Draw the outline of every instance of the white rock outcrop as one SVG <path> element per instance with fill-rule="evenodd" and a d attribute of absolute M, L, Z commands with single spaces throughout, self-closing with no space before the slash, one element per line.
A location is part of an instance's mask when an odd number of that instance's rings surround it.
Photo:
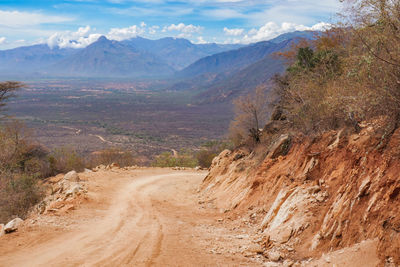
<path fill-rule="evenodd" d="M 74 171 L 71 171 L 66 174 L 65 173 L 64 180 L 65 180 L 73 182 L 78 182 L 80 181 L 79 176 L 76 171 L 72 170 Z"/>
<path fill-rule="evenodd" d="M 10 233 L 16 231 L 20 225 L 23 221 L 23 220 L 19 218 L 16 218 L 12 220 L 5 225 L 4 230 L 5 233 Z"/>
<path fill-rule="evenodd" d="M 324 200 L 327 196 L 326 192 L 322 192 L 320 186 L 312 186 L 310 187 L 303 186 L 291 189 L 282 189 L 278 194 L 273 204 L 264 218 L 260 228 L 264 230 L 264 234 L 268 235 L 271 241 L 282 244 L 288 242 L 291 237 L 300 233 L 308 227 L 314 215 L 311 211 L 313 206 L 314 206 L 319 202 Z"/>

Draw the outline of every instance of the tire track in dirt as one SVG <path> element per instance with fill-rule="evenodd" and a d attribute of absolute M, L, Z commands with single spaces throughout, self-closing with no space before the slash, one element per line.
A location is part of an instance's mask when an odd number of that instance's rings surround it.
<path fill-rule="evenodd" d="M 124 170 L 99 172 L 86 174 L 89 180 L 89 193 L 93 193 L 89 201 L 70 214 L 66 214 L 70 220 L 75 220 L 74 228 L 54 230 L 49 229 L 45 226 L 37 226 L 33 229 L 36 233 L 23 232 L 8 236 L 8 241 L 0 240 L 0 267 L 27 266 L 159 266 L 220 266 L 227 258 L 223 255 L 210 255 L 204 244 L 215 237 L 206 236 L 206 232 L 199 236 L 194 226 L 204 223 L 204 215 L 200 214 L 197 208 L 197 198 L 194 193 L 206 173 L 190 171 L 174 171 L 162 169 L 145 169 L 134 171 Z M 198 236 L 201 240 L 193 240 L 194 236 Z M 26 244 L 20 247 L 20 243 Z M 240 257 L 239 262 L 244 261 Z"/>
<path fill-rule="evenodd" d="M 155 246 L 153 246 L 153 249 L 150 260 L 146 263 L 146 266 L 149 267 L 153 265 L 155 260 L 157 259 L 161 252 L 162 241 L 163 239 L 162 225 L 160 223 L 159 225 L 159 229 L 157 235 L 157 240 Z"/>

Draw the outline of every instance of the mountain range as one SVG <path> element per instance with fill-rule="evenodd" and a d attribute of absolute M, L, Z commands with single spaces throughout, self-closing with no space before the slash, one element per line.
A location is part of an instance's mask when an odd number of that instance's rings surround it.
<path fill-rule="evenodd" d="M 272 40 L 255 43 L 241 48 L 220 53 L 203 58 L 195 62 L 177 73 L 176 76 L 180 80 L 168 88 L 170 90 L 189 90 L 197 92 L 194 102 L 199 103 L 222 102 L 231 100 L 239 95 L 244 94 L 252 90 L 256 87 L 262 84 L 266 84 L 275 74 L 284 72 L 286 67 L 284 61 L 275 55 L 278 52 L 282 52 L 291 48 L 293 44 L 302 39 L 314 39 L 318 32 L 308 31 L 299 31 L 283 34 Z"/>
<path fill-rule="evenodd" d="M 230 44 L 194 44 L 183 38 L 164 38 L 157 40 L 153 40 L 137 37 L 128 40 L 120 41 L 110 40 L 103 36 L 93 43 L 85 48 L 78 49 L 52 48 L 45 44 L 21 47 L 13 49 L 0 51 L 0 71 L 3 75 L 35 75 L 35 77 L 91 77 L 124 78 L 136 79 L 141 78 L 160 78 L 169 80 L 166 90 L 192 90 L 197 94 L 193 102 L 206 102 L 225 101 L 251 90 L 255 87 L 266 82 L 276 73 L 284 72 L 285 67 L 284 62 L 273 54 L 289 49 L 300 38 L 313 39 L 317 32 L 305 31 L 299 31 L 281 35 L 274 39 L 248 45 Z"/>
<path fill-rule="evenodd" d="M 102 36 L 95 42 L 83 49 L 75 49 L 51 48 L 45 44 L 21 47 L 13 49 L 0 51 L 0 71 L 4 74 L 33 74 L 43 76 L 53 76 L 74 77 L 78 76 L 91 77 L 108 77 L 112 78 L 121 77 L 137 78 L 154 77 L 164 77 L 169 76 L 203 57 L 217 53 L 241 47 L 243 45 L 199 44 L 194 44 L 185 39 L 175 38 L 165 38 L 157 40 L 151 40 L 139 37 L 121 41 L 108 40 L 106 37 Z"/>

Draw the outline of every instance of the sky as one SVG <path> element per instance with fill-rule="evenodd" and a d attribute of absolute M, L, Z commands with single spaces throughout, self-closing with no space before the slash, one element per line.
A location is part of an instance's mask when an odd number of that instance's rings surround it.
<path fill-rule="evenodd" d="M 187 38 L 194 43 L 239 43 L 246 44 L 271 39 L 283 33 L 298 30 L 321 30 L 327 28 L 330 24 L 335 22 L 336 15 L 340 10 L 340 0 L 187 0 L 66 0 L 62 1 L 46 0 L 0 0 L 0 49 L 6 49 L 34 44 L 47 43 L 50 47 L 71 48 L 83 48 L 95 41 L 102 35 L 110 39 L 119 41 L 139 36 L 151 39 L 157 39 L 165 37 Z"/>

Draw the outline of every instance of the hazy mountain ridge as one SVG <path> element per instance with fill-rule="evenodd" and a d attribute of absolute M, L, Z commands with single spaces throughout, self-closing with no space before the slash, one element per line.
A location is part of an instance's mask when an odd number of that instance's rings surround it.
<path fill-rule="evenodd" d="M 192 77 L 207 73 L 232 72 L 250 64 L 277 50 L 276 49 L 277 45 L 273 43 L 268 41 L 264 41 L 241 48 L 220 53 L 214 55 L 208 56 L 197 61 L 181 71 L 178 74 L 179 77 Z"/>
<path fill-rule="evenodd" d="M 8 50 L 0 50 L 0 69 L 3 73 L 5 72 L 9 73 L 16 72 L 35 72 L 50 65 L 55 63 L 60 60 L 76 53 L 82 49 L 61 49 L 57 47 L 52 49 L 46 44 L 39 44 L 37 45 L 20 47 Z"/>
<path fill-rule="evenodd" d="M 133 78 L 139 77 L 171 75 L 174 71 L 166 62 L 149 53 L 143 52 L 119 42 L 109 40 L 104 37 L 100 37 L 99 40 L 93 43 L 84 49 L 69 57 L 65 58 L 52 66 L 53 73 L 58 74 L 62 74 L 66 76 L 106 76 L 111 74 L 115 77 L 124 77 L 129 76 Z"/>
<path fill-rule="evenodd" d="M 209 103 L 229 101 L 238 96 L 246 93 L 252 90 L 259 85 L 268 83 L 275 73 L 282 73 L 285 69 L 284 61 L 275 55 L 278 52 L 284 51 L 290 48 L 294 42 L 295 43 L 302 39 L 312 39 L 319 33 L 310 31 L 302 32 L 298 31 L 281 35 L 276 38 L 266 42 L 264 41 L 234 50 L 220 53 L 201 59 L 178 73 L 182 80 L 168 88 L 171 90 L 185 90 L 199 91 L 194 100 L 195 103 Z"/>
<path fill-rule="evenodd" d="M 201 58 L 214 54 L 229 50 L 238 48 L 244 45 L 225 45 L 212 43 L 210 44 L 192 44 L 189 40 L 181 38 L 174 38 L 170 37 L 154 40 L 146 39 L 141 37 L 137 37 L 127 40 L 120 42 L 141 51 L 150 53 L 161 58 L 176 70 L 182 69 Z"/>
<path fill-rule="evenodd" d="M 213 91 L 218 91 L 223 95 L 238 91 L 248 84 L 251 88 L 257 83 L 265 80 L 262 74 L 256 69 L 248 75 L 237 73 L 276 52 L 286 48 L 289 43 L 298 37 L 312 39 L 315 32 L 294 32 L 282 35 L 269 41 L 264 41 L 245 46 L 237 44 L 194 44 L 184 38 L 174 38 L 170 37 L 154 40 L 138 37 L 122 41 L 109 40 L 103 36 L 93 43 L 85 48 L 80 49 L 50 48 L 45 44 L 21 47 L 13 49 L 0 51 L 0 70 L 3 75 L 35 75 L 35 77 L 93 77 L 116 78 L 156 78 L 181 79 L 168 89 L 175 90 L 195 90 L 206 91 L 202 95 L 211 95 Z M 283 70 L 280 63 L 270 59 L 266 65 L 271 65 L 270 72 L 278 72 Z M 242 77 L 243 81 L 239 81 L 237 77 Z"/>
<path fill-rule="evenodd" d="M 42 44 L 22 47 L 0 51 L 0 72 L 12 74 L 34 74 L 46 76 L 83 77 L 127 77 L 131 78 L 148 77 L 165 77 L 171 75 L 176 71 L 181 69 L 189 65 L 195 61 L 205 56 L 235 48 L 241 47 L 241 45 L 199 44 L 194 44 L 185 39 L 173 38 L 164 38 L 157 40 L 152 40 L 138 37 L 122 41 L 112 41 L 103 36 L 95 42 L 83 49 L 59 48 L 51 48 L 46 44 Z"/>

